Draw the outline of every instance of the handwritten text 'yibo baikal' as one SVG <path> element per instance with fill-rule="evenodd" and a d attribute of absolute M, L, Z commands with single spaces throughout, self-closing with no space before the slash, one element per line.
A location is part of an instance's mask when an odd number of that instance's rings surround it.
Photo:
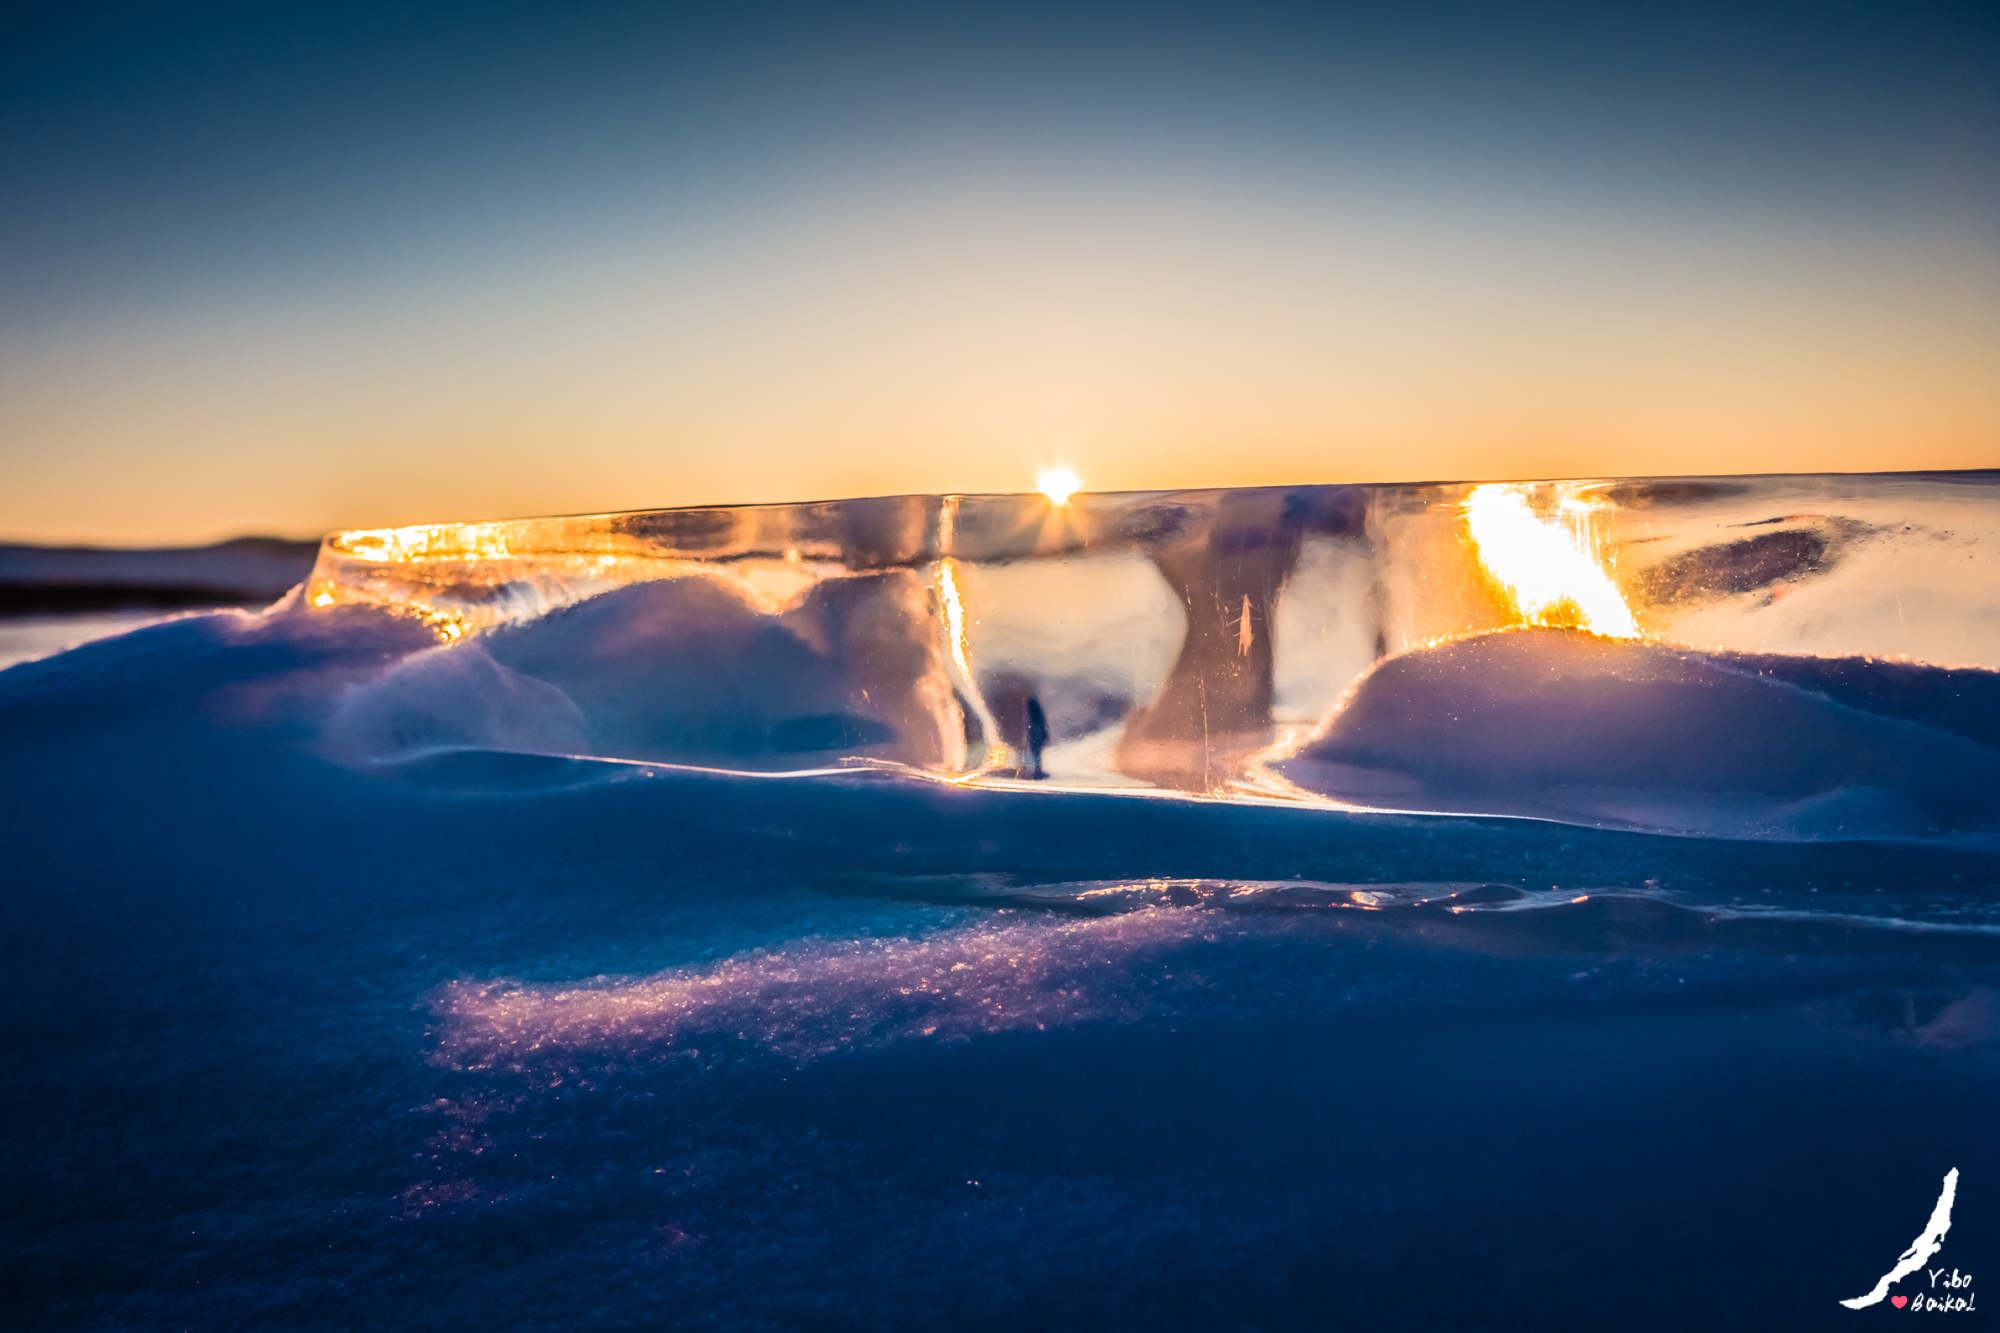
<path fill-rule="evenodd" d="M 1976 1312 L 1976 1297 L 1972 1287 L 1972 1273 L 1960 1273 L 1955 1267 L 1947 1275 L 1944 1269 L 1927 1270 L 1931 1290 L 1910 1297 L 1908 1307 L 1911 1312 Z"/>

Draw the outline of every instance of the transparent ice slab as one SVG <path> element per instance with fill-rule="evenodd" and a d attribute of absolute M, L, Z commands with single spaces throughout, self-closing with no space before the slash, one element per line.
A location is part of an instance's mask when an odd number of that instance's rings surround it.
<path fill-rule="evenodd" d="M 1302 487 L 1144 493 L 912 496 L 793 505 L 671 510 L 339 533 L 326 540 L 305 595 L 309 610 L 363 603 L 424 619 L 439 642 L 346 696 L 327 731 L 327 752 L 360 767 L 464 749 L 571 755 L 773 774 L 884 766 L 958 782 L 1124 788 L 1365 808 L 1507 814 L 1730 837 L 1934 836 L 1991 830 L 2000 783 L 2000 472 Z"/>

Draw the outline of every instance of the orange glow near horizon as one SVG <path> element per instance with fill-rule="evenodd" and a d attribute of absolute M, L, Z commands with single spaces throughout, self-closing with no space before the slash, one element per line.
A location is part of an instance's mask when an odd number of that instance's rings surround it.
<path fill-rule="evenodd" d="M 1029 183 L 972 170 L 965 178 L 796 196 L 714 227 L 646 228 L 592 245 L 551 245 L 346 281 L 202 287 L 163 309 L 147 303 L 0 330 L 0 540 L 142 546 L 408 526 L 434 520 L 1012 491 L 1033 480 L 1059 510 L 1087 483 L 1099 491 L 1540 478 L 1990 468 L 2000 439 L 2000 244 L 1802 213 L 1773 226 L 1763 213 L 1661 216 L 1588 200 L 1457 187 L 1330 193 L 1280 173 L 1247 192 L 1204 178 L 1143 175 L 1113 186 L 1056 175 Z"/>
<path fill-rule="evenodd" d="M 1484 485 L 1473 488 L 1463 504 L 1468 536 L 1486 573 L 1505 591 L 1525 623 L 1568 626 L 1611 637 L 1638 637 L 1639 629 L 1624 598 L 1590 547 L 1586 529 L 1594 504 L 1579 497 L 1576 486 L 1558 486 L 1556 513 L 1551 519 L 1538 515 L 1528 502 L 1529 487 L 1518 485 Z"/>

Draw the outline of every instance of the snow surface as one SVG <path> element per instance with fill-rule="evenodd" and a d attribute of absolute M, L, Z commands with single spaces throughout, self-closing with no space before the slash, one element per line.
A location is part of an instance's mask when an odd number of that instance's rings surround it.
<path fill-rule="evenodd" d="M 1927 670 L 1854 658 L 1836 661 L 1718 656 L 1550 628 L 1483 634 L 1392 658 L 1371 671 L 1320 736 L 1275 769 L 1308 789 L 1364 804 L 1522 814 L 1727 837 L 1900 836 L 1991 830 L 2000 820 L 2000 752 L 1995 749 L 2000 673 L 1931 669 L 1908 703 L 1883 686 Z M 1934 705 L 1969 697 L 1973 707 L 1949 712 Z M 1898 715 L 1915 703 L 1922 721 Z"/>
<path fill-rule="evenodd" d="M 0 617 L 0 670 L 25 662 L 47 657 L 97 639 L 116 636 L 172 617 L 177 613 L 154 610 L 126 610 L 86 614 Z"/>
<path fill-rule="evenodd" d="M 1964 1181 L 1941 1261 L 1973 1270 L 1995 1249 L 2000 1077 L 2000 860 L 1985 837 L 1993 751 L 1981 675 L 1665 652 L 1531 632 L 1391 659 L 1300 761 L 1411 782 L 1459 801 L 1513 794 L 1558 819 L 1373 812 L 1159 794 L 961 787 L 883 768 L 802 778 L 563 757 L 578 736 L 686 737 L 683 676 L 634 668 L 701 652 L 640 604 L 608 617 L 591 605 L 445 649 L 420 622 L 358 607 L 185 617 L 0 673 L 3 835 L 0 1296 L 10 1323 L 31 1328 L 1148 1329 L 1829 1327 L 1922 1218 L 1946 1169 Z M 795 716 L 894 726 L 949 715 L 931 650 L 897 638 L 892 575 L 867 596 L 779 625 L 716 601 L 717 637 L 777 684 L 750 701 L 702 700 L 742 724 L 699 734 L 706 753 L 773 770 L 773 730 Z M 1688 825 L 1670 837 L 1610 823 L 1574 792 L 1671 791 L 1647 809 L 1760 811 L 1768 826 Z M 1863 831 L 1814 824 L 1799 804 L 1866 788 Z M 841 689 L 768 712 L 809 660 Z M 1559 753 L 1553 732 L 1580 715 L 1625 723 Z M 1453 709 L 1486 730 L 1454 749 L 1432 724 Z"/>

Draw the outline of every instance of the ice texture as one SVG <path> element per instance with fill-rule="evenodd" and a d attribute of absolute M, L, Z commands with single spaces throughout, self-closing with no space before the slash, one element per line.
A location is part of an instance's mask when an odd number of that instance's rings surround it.
<path fill-rule="evenodd" d="M 472 639 L 425 652 L 347 698 L 328 731 L 333 752 L 356 759 L 391 761 L 453 748 L 580 754 L 740 768 L 799 767 L 815 760 L 870 755 L 938 769 L 963 765 L 965 737 L 935 636 L 922 633 L 924 590 L 909 571 L 895 570 L 818 581 L 782 612 L 770 612 L 727 581 L 696 575 L 633 583 L 527 621 L 503 623 Z"/>
<path fill-rule="evenodd" d="M 25 1328 L 951 1330 L 1823 1328 L 1891 1265 L 1957 1169 L 1957 1210 L 1933 1262 L 1979 1274 L 1999 1235 L 2000 851 L 1982 831 L 2000 711 L 1987 664 L 1671 641 L 1622 573 L 1644 639 L 1590 633 L 1586 605 L 1503 597 L 1463 547 L 1463 487 L 1418 505 L 1353 491 L 1074 501 L 1127 526 L 1097 550 L 1033 498 L 961 502 L 949 557 L 917 540 L 949 511 L 942 500 L 818 507 L 825 545 L 716 555 L 439 553 L 430 538 L 379 539 L 376 575 L 307 588 L 267 612 L 184 616 L 0 673 L 0 1325 Z M 961 543 L 1026 515 L 1057 536 L 983 559 Z M 1577 552 L 1605 510 L 1545 505 Z M 1798 573 L 1800 587 L 1871 559 L 1866 542 Z M 726 527 L 646 515 L 647 541 Z M 1429 596 L 1485 611 L 1447 634 Z M 1976 611 L 1973 580 L 1933 590 Z"/>
<path fill-rule="evenodd" d="M 805 505 L 649 512 L 337 534 L 327 540 L 304 595 L 306 614 L 360 603 L 426 622 L 441 645 L 354 689 L 327 730 L 326 753 L 365 771 L 458 751 L 514 752 L 770 773 L 874 765 L 959 783 L 1169 791 L 1206 798 L 1509 815 L 1744 839 L 1983 835 L 1995 822 L 1993 724 L 2000 700 L 2000 475 L 1972 473 L 1323 487 L 1135 494 L 903 497 Z"/>

